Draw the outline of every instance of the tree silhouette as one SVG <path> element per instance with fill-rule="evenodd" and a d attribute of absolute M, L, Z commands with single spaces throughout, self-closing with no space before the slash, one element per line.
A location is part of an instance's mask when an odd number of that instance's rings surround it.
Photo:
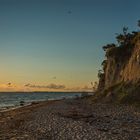
<path fill-rule="evenodd" d="M 138 20 L 138 27 L 140 27 L 140 20 Z"/>
<path fill-rule="evenodd" d="M 123 32 L 124 36 L 127 36 L 128 27 L 123 27 Z"/>
<path fill-rule="evenodd" d="M 101 79 L 104 75 L 104 74 L 103 70 L 99 70 L 98 73 L 98 78 Z"/>
<path fill-rule="evenodd" d="M 108 44 L 102 47 L 104 51 L 105 51 L 110 48 L 116 47 L 116 46 L 113 42 L 112 44 Z"/>
<path fill-rule="evenodd" d="M 119 43 L 120 46 L 123 46 L 127 44 L 127 41 L 130 35 L 131 34 L 127 33 L 128 29 L 128 27 L 123 27 L 122 31 L 123 29 L 123 34 L 117 34 L 116 38 L 118 43 Z"/>

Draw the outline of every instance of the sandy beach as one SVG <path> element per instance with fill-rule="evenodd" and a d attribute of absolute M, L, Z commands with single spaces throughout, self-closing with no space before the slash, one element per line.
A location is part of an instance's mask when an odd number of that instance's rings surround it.
<path fill-rule="evenodd" d="M 5 112 L 0 112 L 0 140 L 59 140 L 108 140 L 112 139 L 116 140 L 120 139 L 121 140 L 139 140 L 140 136 L 140 109 L 138 108 L 127 106 L 125 105 L 121 106 L 105 104 L 91 104 L 88 100 L 84 99 L 68 99 L 66 100 L 61 100 L 35 103 L 31 105 L 13 110 Z"/>

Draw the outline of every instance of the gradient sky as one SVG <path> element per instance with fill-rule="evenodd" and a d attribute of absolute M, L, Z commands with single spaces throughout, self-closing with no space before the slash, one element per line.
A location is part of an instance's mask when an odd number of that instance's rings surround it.
<path fill-rule="evenodd" d="M 115 41 L 115 33 L 121 32 L 123 26 L 129 26 L 130 31 L 137 30 L 137 20 L 140 19 L 140 0 L 65 0 L 0 0 L 0 91 L 27 90 L 78 90 L 80 89 L 84 90 L 90 88 L 90 81 L 97 81 L 97 73 L 101 63 L 104 58 L 104 53 L 101 47 L 107 43 L 111 43 Z"/>

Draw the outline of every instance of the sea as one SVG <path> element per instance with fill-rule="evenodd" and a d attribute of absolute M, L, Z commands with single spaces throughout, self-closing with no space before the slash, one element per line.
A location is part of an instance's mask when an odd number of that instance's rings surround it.
<path fill-rule="evenodd" d="M 82 93 L 66 92 L 28 92 L 30 93 L 26 92 L 9 92 L 4 93 L 0 93 L 0 111 L 8 109 L 17 108 L 24 105 L 25 106 L 31 104 L 32 102 L 43 101 L 52 100 L 67 99 L 81 97 Z"/>

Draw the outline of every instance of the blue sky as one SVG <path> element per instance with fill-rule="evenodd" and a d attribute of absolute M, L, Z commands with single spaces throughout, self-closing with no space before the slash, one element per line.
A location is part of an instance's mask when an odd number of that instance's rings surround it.
<path fill-rule="evenodd" d="M 111 43 L 115 41 L 115 33 L 121 32 L 123 26 L 128 26 L 130 30 L 137 30 L 137 20 L 140 19 L 139 12 L 140 14 L 140 7 L 139 9 L 140 1 L 138 0 L 91 0 L 21 0 L 0 0 L 0 84 L 5 84 L 9 82 L 16 84 L 14 85 L 22 86 L 27 83 L 41 85 L 51 84 L 51 83 L 64 85 L 68 88 L 82 88 L 85 86 L 90 86 L 90 81 L 97 81 L 97 73 L 101 63 L 104 58 L 104 53 L 102 50 L 102 46 L 108 43 Z"/>

